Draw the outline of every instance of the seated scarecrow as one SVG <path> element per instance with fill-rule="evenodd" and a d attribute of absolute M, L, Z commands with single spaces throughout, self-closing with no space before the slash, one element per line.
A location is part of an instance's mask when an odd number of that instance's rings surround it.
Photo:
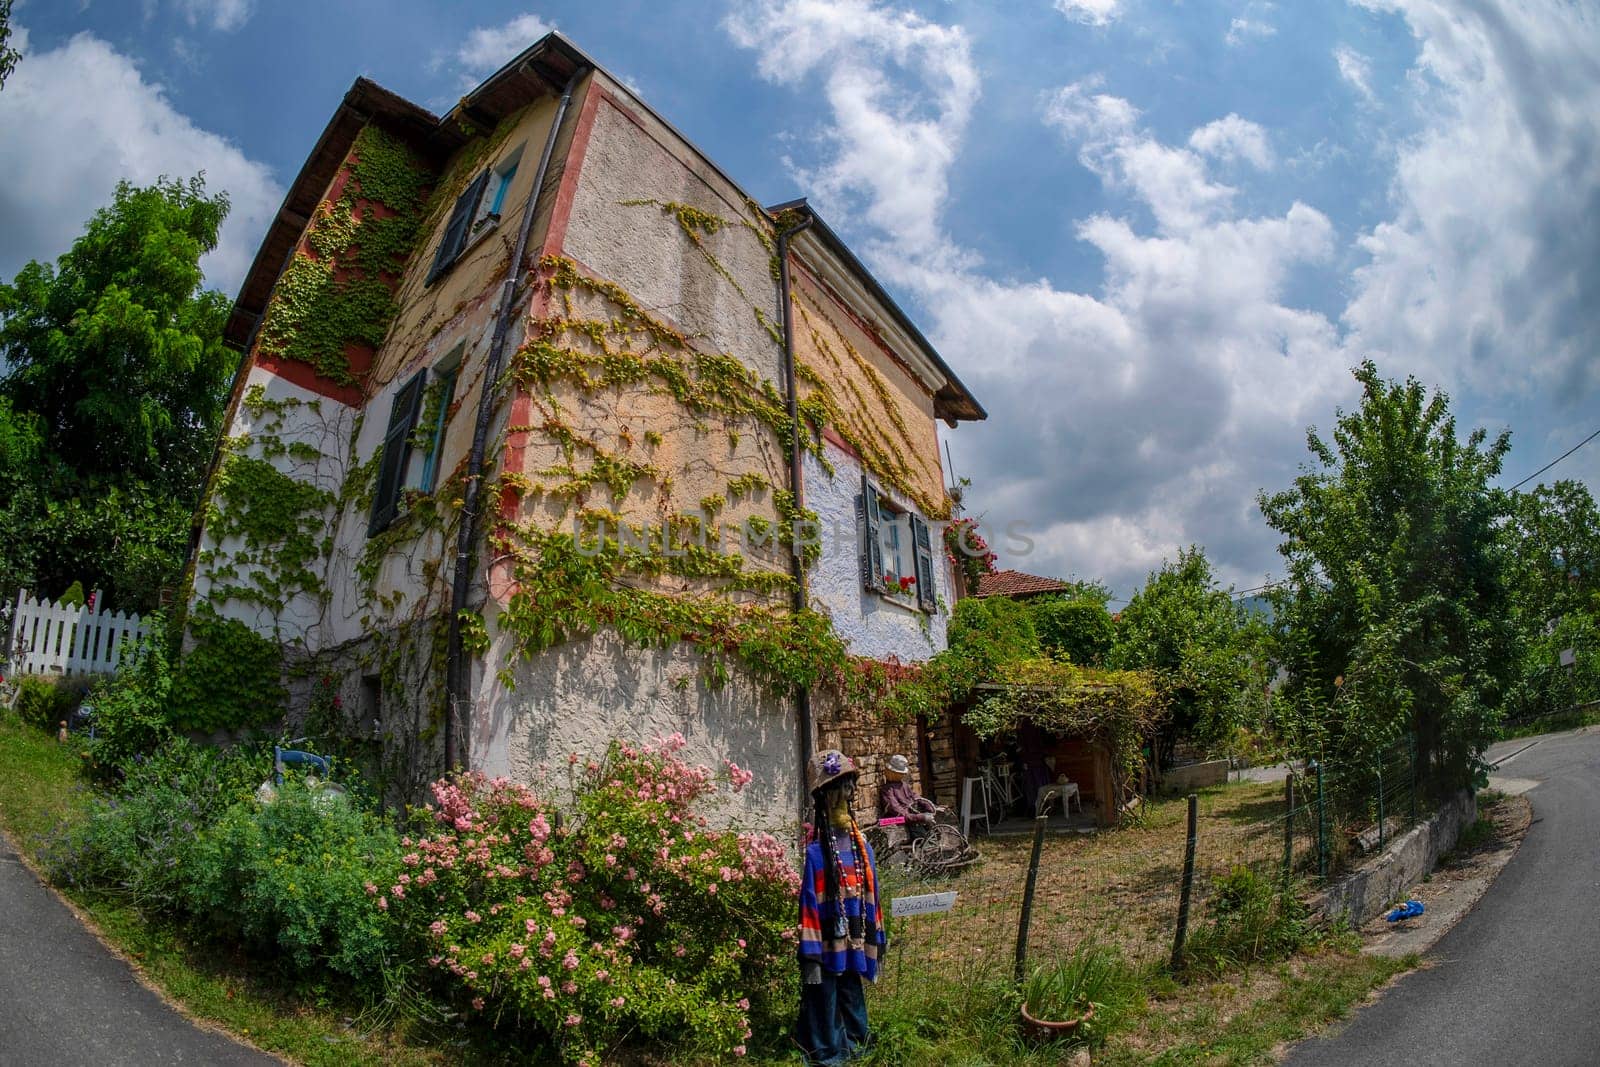
<path fill-rule="evenodd" d="M 906 756 L 897 754 L 890 757 L 885 770 L 885 781 L 880 791 L 879 818 L 903 818 L 908 832 L 914 838 L 925 837 L 941 808 L 931 800 L 917 794 L 908 782 L 909 766 Z"/>

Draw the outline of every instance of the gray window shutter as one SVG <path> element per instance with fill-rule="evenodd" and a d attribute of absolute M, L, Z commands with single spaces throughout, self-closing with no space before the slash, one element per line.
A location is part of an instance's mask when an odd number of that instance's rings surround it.
<path fill-rule="evenodd" d="M 470 184 L 457 201 L 431 267 L 425 284 L 430 285 L 451 266 L 465 246 L 469 235 L 468 231 L 491 173 L 486 169 Z"/>
<path fill-rule="evenodd" d="M 877 492 L 866 475 L 862 477 L 862 496 L 865 536 L 861 559 L 863 585 L 868 591 L 882 592 L 883 558 L 881 536 L 881 513 Z"/>
<path fill-rule="evenodd" d="M 934 585 L 934 570 L 930 530 L 927 522 L 913 512 L 910 517 L 913 534 L 915 558 L 915 572 L 918 602 L 924 612 L 934 612 L 937 608 L 936 591 Z"/>
<path fill-rule="evenodd" d="M 385 529 L 396 517 L 406 468 L 410 453 L 410 437 L 420 413 L 426 369 L 418 372 L 399 389 L 392 404 L 390 419 L 383 444 L 378 478 L 369 525 L 369 537 Z"/>

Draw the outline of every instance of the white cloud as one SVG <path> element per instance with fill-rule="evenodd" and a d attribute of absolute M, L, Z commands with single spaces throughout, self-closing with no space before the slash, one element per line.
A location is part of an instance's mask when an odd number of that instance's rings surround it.
<path fill-rule="evenodd" d="M 1273 24 L 1254 19 L 1236 17 L 1231 20 L 1229 28 L 1225 36 L 1226 43 L 1231 46 L 1238 46 L 1251 39 L 1263 39 L 1276 35 L 1277 29 Z"/>
<path fill-rule="evenodd" d="M 1119 15 L 1122 4 L 1121 0 L 1055 0 L 1054 6 L 1060 12 L 1073 20 L 1096 26 L 1106 25 Z"/>
<path fill-rule="evenodd" d="M 202 260 L 209 285 L 235 293 L 284 194 L 266 166 L 247 157 L 233 143 L 198 127 L 172 107 L 161 86 L 146 81 L 133 61 L 99 38 L 83 32 L 49 52 L 26 52 L 26 35 L 20 35 L 25 56 L 7 82 L 0 101 L 0 140 L 8 149 L 0 154 L 0 275 L 9 279 L 29 259 L 51 260 L 66 251 L 94 211 L 110 202 L 118 178 L 146 184 L 163 175 L 181 179 L 204 170 L 208 192 L 227 191 L 232 205 L 218 248 Z"/>
<path fill-rule="evenodd" d="M 1354 274 L 1354 295 L 1344 315 L 1356 347 L 1412 364 L 1421 376 L 1508 404 L 1518 396 L 1546 404 L 1540 422 L 1590 430 L 1600 375 L 1600 138 L 1600 22 L 1593 10 L 1553 0 L 1512 5 L 1480 4 L 1466 9 L 1426 0 L 1366 4 L 1402 14 L 1421 47 L 1412 84 L 1421 132 L 1400 144 L 1392 186 L 1393 218 L 1360 237 L 1360 247 L 1371 259 Z"/>
<path fill-rule="evenodd" d="M 1334 55 L 1341 77 L 1359 93 L 1368 103 L 1375 102 L 1375 95 L 1371 87 L 1371 68 L 1369 59 L 1347 46 L 1341 45 L 1334 50 Z"/>
<path fill-rule="evenodd" d="M 948 171 L 957 157 L 977 85 L 960 32 L 848 0 L 805 0 L 783 10 L 773 3 L 738 26 L 778 27 L 772 35 L 729 26 L 737 41 L 758 51 L 767 77 L 799 87 L 820 79 L 828 106 L 816 174 L 848 176 L 849 191 L 866 204 L 867 259 L 884 278 L 916 294 L 938 346 L 994 415 L 990 423 L 952 434 L 959 469 L 977 480 L 974 502 L 997 531 L 1018 520 L 1038 543 L 1029 557 L 997 539 L 1008 564 L 1042 572 L 1105 576 L 1124 590 L 1191 540 L 1211 546 L 1227 576 L 1253 585 L 1272 561 L 1272 537 L 1255 514 L 1254 491 L 1291 478 L 1307 422 L 1351 391 L 1336 327 L 1320 315 L 1284 305 L 1282 294 L 1292 269 L 1330 257 L 1333 227 L 1319 211 L 1298 202 L 1280 216 L 1241 217 L 1234 207 L 1234 190 L 1214 180 L 1200 150 L 1165 144 L 1141 127 L 1139 109 L 1090 80 L 1067 86 L 1042 100 L 1043 115 L 1107 187 L 1130 196 L 1156 218 L 1155 233 L 1140 233 L 1130 220 L 1103 214 L 1080 219 L 1075 234 L 1103 257 L 1104 283 L 1098 295 L 1066 291 L 1046 280 L 1022 281 L 989 276 L 971 251 L 954 244 L 941 225 Z M 1232 115 L 1196 132 L 1206 151 L 1271 160 L 1260 128 Z M 928 113 L 937 136 L 911 136 L 894 117 Z M 911 41 L 940 41 L 947 47 L 910 47 Z M 960 76 L 951 75 L 952 55 L 961 55 Z"/>
<path fill-rule="evenodd" d="M 1261 169 L 1270 169 L 1274 163 L 1266 132 L 1260 125 L 1232 113 L 1225 117 L 1211 122 L 1193 131 L 1188 144 L 1197 151 L 1225 162 L 1242 159 Z"/>
<path fill-rule="evenodd" d="M 1184 232 L 1205 224 L 1227 208 L 1236 190 L 1210 180 L 1205 163 L 1194 151 L 1166 146 L 1138 131 L 1138 112 L 1127 100 L 1092 91 L 1099 84 L 1079 81 L 1046 96 L 1043 118 L 1079 147 L 1079 161 L 1110 185 L 1129 189 L 1150 208 L 1164 232 Z"/>
<path fill-rule="evenodd" d="M 464 88 L 473 88 L 498 69 L 554 29 L 555 25 L 532 13 L 523 13 L 498 26 L 474 28 L 448 58 L 459 74 L 459 80 Z M 445 57 L 436 57 L 435 66 L 443 65 Z"/>
<path fill-rule="evenodd" d="M 862 220 L 895 239 L 903 250 L 926 256 L 936 254 L 944 243 L 937 222 L 948 193 L 947 175 L 979 94 L 979 81 L 964 31 L 927 22 L 915 14 L 890 10 L 865 0 L 759 0 L 736 7 L 723 25 L 737 44 L 759 51 L 758 71 L 769 80 L 796 86 L 815 73 L 821 77 L 832 123 L 822 136 L 832 155 L 821 167 L 801 170 L 800 178 L 814 193 L 820 207 L 837 218 Z"/>
<path fill-rule="evenodd" d="M 209 23 L 212 28 L 222 32 L 231 32 L 239 29 L 250 19 L 254 8 L 254 0 L 177 0 L 177 8 L 184 13 L 190 25 L 198 25 L 203 22 Z"/>

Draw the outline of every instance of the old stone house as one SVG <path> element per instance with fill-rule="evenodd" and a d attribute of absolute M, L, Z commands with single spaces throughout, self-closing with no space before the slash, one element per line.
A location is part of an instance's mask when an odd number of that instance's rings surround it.
<path fill-rule="evenodd" d="M 226 335 L 244 354 L 225 439 L 196 529 L 187 617 L 188 661 L 218 728 L 287 719 L 369 744 L 391 790 L 402 796 L 449 765 L 524 779 L 564 778 L 566 753 L 601 754 L 610 740 L 684 733 L 690 755 L 714 765 L 727 760 L 758 775 L 728 818 L 775 828 L 794 821 L 807 748 L 836 743 L 865 756 L 869 773 L 893 750 L 916 756 L 916 729 L 843 697 L 839 678 L 868 661 L 916 663 L 943 648 L 953 584 L 939 529 L 949 510 L 935 425 L 984 418 L 983 409 L 862 264 L 804 201 L 764 209 L 627 88 L 556 33 L 536 43 L 439 117 L 360 78 L 345 96 L 289 191 L 242 287 Z"/>

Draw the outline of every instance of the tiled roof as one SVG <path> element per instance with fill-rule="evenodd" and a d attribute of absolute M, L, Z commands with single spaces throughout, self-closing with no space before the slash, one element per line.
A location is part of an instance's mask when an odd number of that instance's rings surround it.
<path fill-rule="evenodd" d="M 1069 587 L 1057 579 L 1029 574 L 1013 570 L 1003 570 L 980 578 L 976 595 L 980 597 L 995 596 L 1022 597 L 1039 594 L 1065 591 Z"/>

